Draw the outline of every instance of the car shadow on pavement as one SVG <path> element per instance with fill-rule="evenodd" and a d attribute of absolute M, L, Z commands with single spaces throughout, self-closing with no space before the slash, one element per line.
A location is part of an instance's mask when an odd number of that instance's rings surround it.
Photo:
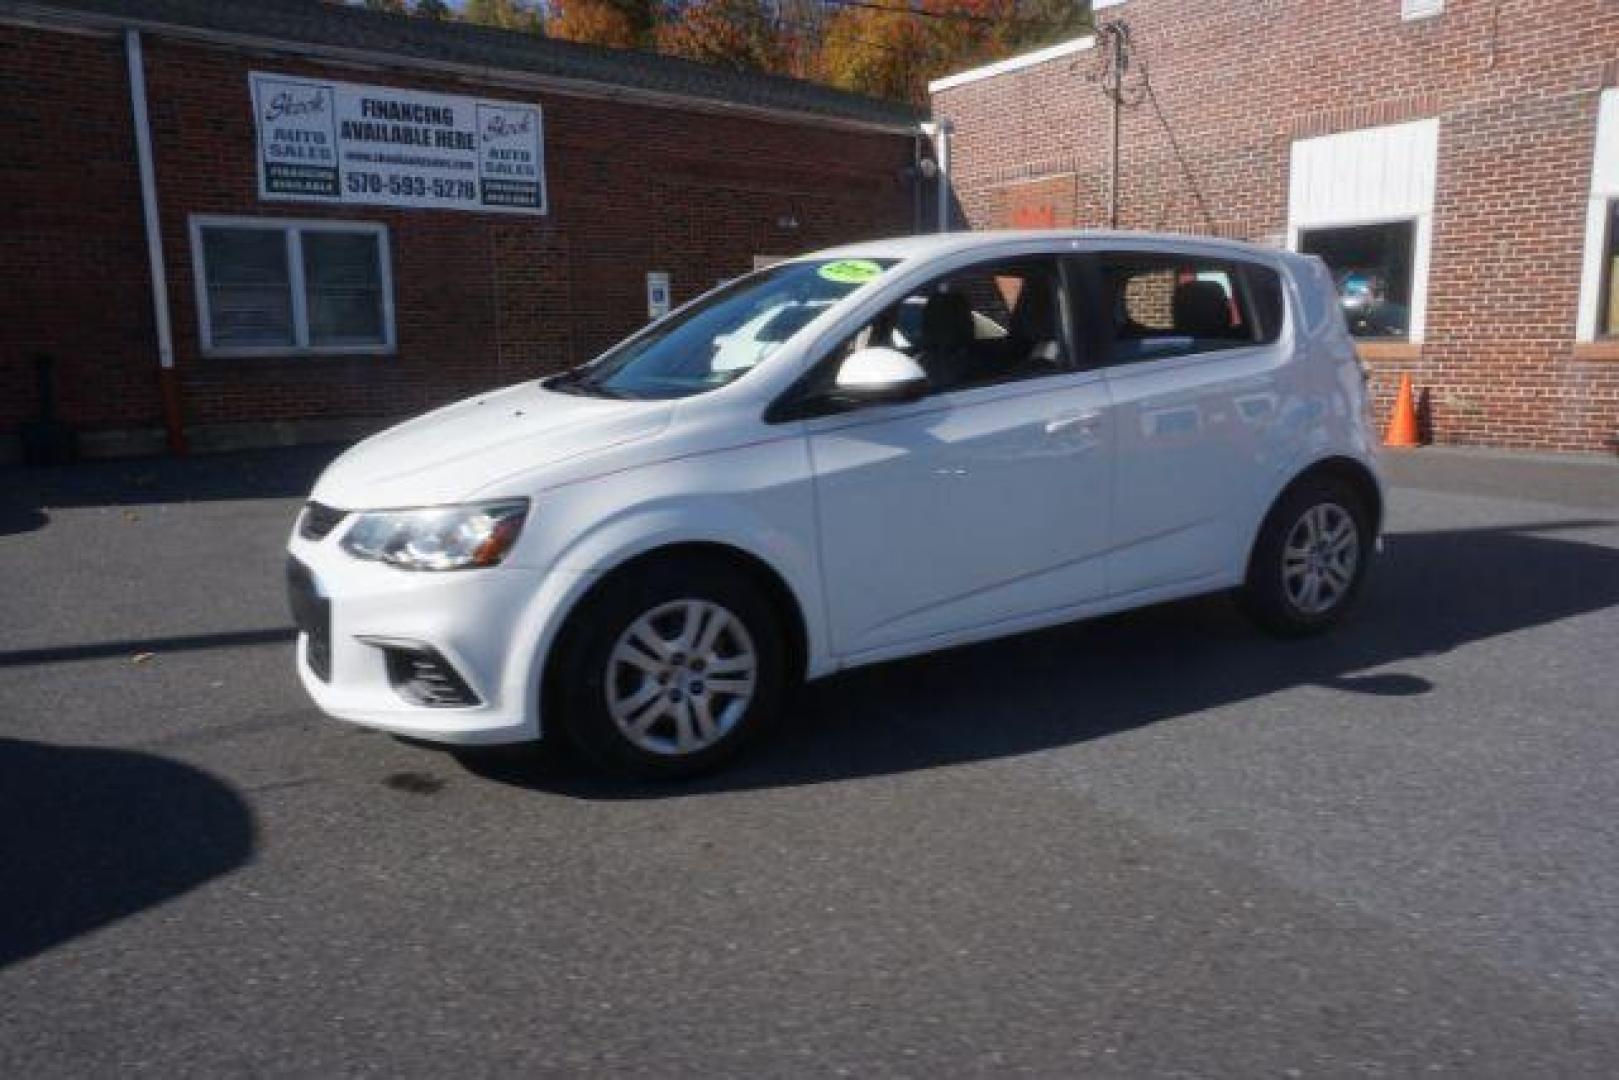
<path fill-rule="evenodd" d="M 0 969 L 184 893 L 249 861 L 255 846 L 255 824 L 249 807 L 230 787 L 196 768 L 155 755 L 120 750 L 62 747 L 0 737 Z"/>
<path fill-rule="evenodd" d="M 1611 526 L 1610 520 L 1561 522 L 1392 535 L 1371 574 L 1359 609 L 1344 626 L 1323 637 L 1288 642 L 1255 631 L 1225 596 L 1197 599 L 854 671 L 806 687 L 790 716 L 763 746 L 724 772 L 682 783 L 643 786 L 599 778 L 565 750 L 460 753 L 464 768 L 491 780 L 587 799 L 657 798 L 852 779 L 1018 755 L 1077 743 L 1306 685 L 1371 695 L 1417 695 L 1433 689 L 1422 676 L 1383 668 L 1619 604 L 1619 550 L 1568 538 L 1583 528 Z"/>
<path fill-rule="evenodd" d="M 212 454 L 186 458 L 162 457 L 83 462 L 71 465 L 36 467 L 14 465 L 0 466 L 0 536 L 31 531 L 48 525 L 50 508 L 135 505 L 245 499 L 306 497 L 323 469 L 346 445 L 333 444 Z"/>
<path fill-rule="evenodd" d="M 131 639 L 118 639 L 69 645 L 0 651 L 0 669 L 120 657 L 269 644 L 294 641 L 297 630 L 288 626 L 207 634 L 177 635 Z"/>

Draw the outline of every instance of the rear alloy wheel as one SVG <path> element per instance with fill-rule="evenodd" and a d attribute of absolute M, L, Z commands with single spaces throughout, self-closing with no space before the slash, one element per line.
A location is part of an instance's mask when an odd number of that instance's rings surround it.
<path fill-rule="evenodd" d="M 1302 636 L 1327 630 L 1348 613 L 1362 586 L 1371 538 L 1365 510 L 1353 490 L 1329 477 L 1314 477 L 1294 484 L 1273 507 L 1256 542 L 1243 592 L 1244 605 L 1253 618 L 1266 629 L 1285 636 Z"/>
<path fill-rule="evenodd" d="M 1283 550 L 1282 577 L 1289 602 L 1304 615 L 1314 616 L 1329 612 L 1346 597 L 1358 571 L 1360 554 L 1359 538 L 1354 520 L 1345 508 L 1333 502 L 1323 502 L 1312 507 L 1299 518 L 1290 532 Z"/>
<path fill-rule="evenodd" d="M 703 772 L 727 760 L 765 727 L 779 710 L 785 682 L 783 637 L 773 609 L 745 575 L 724 564 L 685 560 L 638 567 L 611 581 L 576 614 L 556 674 L 564 724 L 573 741 L 594 760 L 614 772 L 649 778 L 670 778 Z"/>

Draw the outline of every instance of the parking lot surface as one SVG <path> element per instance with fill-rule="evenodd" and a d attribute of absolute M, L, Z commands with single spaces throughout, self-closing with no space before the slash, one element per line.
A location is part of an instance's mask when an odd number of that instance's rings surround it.
<path fill-rule="evenodd" d="M 636 787 L 598 779 L 567 753 L 451 755 L 323 720 L 297 687 L 282 588 L 283 544 L 302 495 L 331 450 L 296 451 L 0 473 L 0 1075 L 645 1073 L 658 1075 L 1033 1074 L 1321 1075 L 1436 1071 L 1480 1075 L 1614 1075 L 1619 1056 L 1619 466 L 1425 450 L 1393 461 L 1389 540 L 1353 624 L 1327 639 L 1282 643 L 1262 637 L 1216 597 L 849 674 L 809 689 L 779 736 L 729 773 L 680 786 Z"/>

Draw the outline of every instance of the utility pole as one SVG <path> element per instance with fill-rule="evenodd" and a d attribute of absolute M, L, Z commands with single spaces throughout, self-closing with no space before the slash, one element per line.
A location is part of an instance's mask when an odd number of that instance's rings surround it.
<path fill-rule="evenodd" d="M 1119 226 L 1119 190 L 1121 123 L 1123 88 L 1129 57 L 1127 46 L 1128 30 L 1121 20 L 1107 24 L 1099 31 L 1106 37 L 1110 52 L 1109 69 L 1103 88 L 1111 102 L 1111 117 L 1109 151 L 1109 227 L 1116 230 Z"/>
<path fill-rule="evenodd" d="M 1110 177 L 1109 190 L 1109 227 L 1117 230 L 1119 222 L 1119 166 L 1122 105 L 1120 91 L 1122 84 L 1122 67 L 1124 55 L 1121 36 L 1116 33 L 1111 35 L 1114 54 L 1115 86 L 1111 95 Z"/>

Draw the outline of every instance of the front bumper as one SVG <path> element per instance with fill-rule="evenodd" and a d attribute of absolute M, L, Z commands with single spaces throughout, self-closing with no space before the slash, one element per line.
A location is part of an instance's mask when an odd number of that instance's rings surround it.
<path fill-rule="evenodd" d="M 540 738 L 539 689 L 546 656 L 562 618 L 595 575 L 510 567 L 448 572 L 413 572 L 352 558 L 339 549 L 335 534 L 316 541 L 295 535 L 289 547 L 289 596 L 299 628 L 296 665 L 301 682 L 320 709 L 336 719 L 432 741 L 468 745 L 520 742 Z M 428 705 L 413 697 L 389 669 L 389 650 L 402 644 L 423 646 L 444 660 L 469 690 L 472 704 Z"/>

